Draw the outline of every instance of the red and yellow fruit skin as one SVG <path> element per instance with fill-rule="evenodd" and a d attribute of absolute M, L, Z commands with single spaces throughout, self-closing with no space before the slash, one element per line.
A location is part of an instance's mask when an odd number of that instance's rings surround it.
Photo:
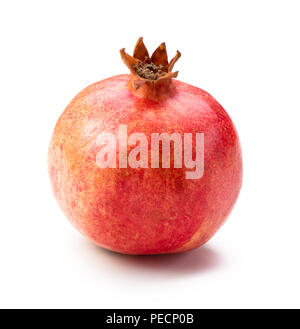
<path fill-rule="evenodd" d="M 118 75 L 96 83 L 83 90 L 71 101 L 57 122 L 49 148 L 49 169 L 53 190 L 58 203 L 73 225 L 83 234 L 102 247 L 125 254 L 157 254 L 182 252 L 201 246 L 213 236 L 228 216 L 238 196 L 242 181 L 242 163 L 239 139 L 231 119 L 219 103 L 205 91 L 174 79 L 172 95 L 159 102 L 141 98 L 128 90 L 129 75 Z M 146 134 L 150 145 L 150 135 L 155 132 L 180 133 L 204 133 L 205 148 L 204 157 L 204 176 L 199 180 L 186 179 L 185 172 L 189 169 L 159 169 L 143 168 L 134 169 L 129 167 L 125 169 L 113 168 L 100 169 L 96 163 L 96 155 L 100 148 L 96 144 L 97 136 L 102 132 L 113 132 L 117 137 L 119 124 L 127 124 L 128 134 L 139 132 Z"/>

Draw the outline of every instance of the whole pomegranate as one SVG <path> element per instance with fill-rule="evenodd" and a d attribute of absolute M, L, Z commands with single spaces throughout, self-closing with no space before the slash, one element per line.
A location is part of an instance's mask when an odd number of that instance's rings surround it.
<path fill-rule="evenodd" d="M 178 72 L 171 72 L 180 55 L 179 51 L 169 63 L 165 43 L 161 44 L 150 57 L 141 37 L 140 37 L 131 56 L 121 49 L 121 56 L 130 71 L 130 75 L 118 75 L 90 85 L 78 94 L 67 107 L 57 122 L 49 148 L 49 171 L 54 193 L 60 206 L 74 226 L 83 234 L 102 247 L 125 254 L 154 254 L 182 252 L 198 247 L 211 238 L 228 216 L 238 196 L 242 181 L 242 163 L 239 139 L 231 119 L 219 103 L 205 91 L 172 78 L 177 77 Z"/>

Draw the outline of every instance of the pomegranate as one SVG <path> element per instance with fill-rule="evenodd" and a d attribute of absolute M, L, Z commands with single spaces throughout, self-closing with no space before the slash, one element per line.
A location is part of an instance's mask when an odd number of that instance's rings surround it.
<path fill-rule="evenodd" d="M 60 206 L 73 225 L 83 234 L 102 247 L 125 254 L 154 254 L 183 252 L 200 246 L 211 238 L 228 216 L 238 196 L 242 181 L 242 163 L 239 139 L 231 119 L 219 103 L 205 91 L 174 79 L 179 72 L 171 72 L 180 55 L 179 51 L 169 63 L 165 43 L 161 44 L 150 57 L 141 37 L 140 37 L 131 56 L 121 49 L 121 58 L 130 70 L 130 75 L 122 74 L 92 84 L 79 93 L 70 103 L 60 117 L 55 127 L 49 150 L 49 171 L 54 194 Z"/>

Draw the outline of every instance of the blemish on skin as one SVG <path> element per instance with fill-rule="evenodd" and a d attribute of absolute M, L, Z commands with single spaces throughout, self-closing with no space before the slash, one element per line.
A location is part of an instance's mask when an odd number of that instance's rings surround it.
<path fill-rule="evenodd" d="M 151 211 L 149 214 L 151 217 L 152 218 L 157 220 L 161 220 L 163 217 L 160 211 Z"/>
<path fill-rule="evenodd" d="M 171 211 L 170 214 L 169 218 L 167 219 L 172 220 L 173 220 L 177 218 L 177 213 L 173 211 Z"/>

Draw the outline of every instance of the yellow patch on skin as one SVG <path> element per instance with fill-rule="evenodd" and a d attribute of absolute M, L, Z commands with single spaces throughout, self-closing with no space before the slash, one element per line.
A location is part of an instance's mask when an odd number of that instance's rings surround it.
<path fill-rule="evenodd" d="M 191 238 L 191 239 L 178 249 L 175 251 L 184 251 L 188 249 L 193 248 L 193 245 L 197 244 L 198 240 L 200 240 L 202 232 L 202 229 L 199 229 Z"/>
<path fill-rule="evenodd" d="M 208 237 L 207 232 L 210 232 L 211 226 L 212 223 L 209 221 L 205 221 L 207 222 L 202 223 L 200 227 L 194 234 L 190 239 L 190 240 L 185 243 L 179 248 L 178 248 L 172 252 L 175 252 L 173 253 L 186 251 L 200 246 L 206 242 L 213 234 L 213 233 L 209 236 Z"/>

